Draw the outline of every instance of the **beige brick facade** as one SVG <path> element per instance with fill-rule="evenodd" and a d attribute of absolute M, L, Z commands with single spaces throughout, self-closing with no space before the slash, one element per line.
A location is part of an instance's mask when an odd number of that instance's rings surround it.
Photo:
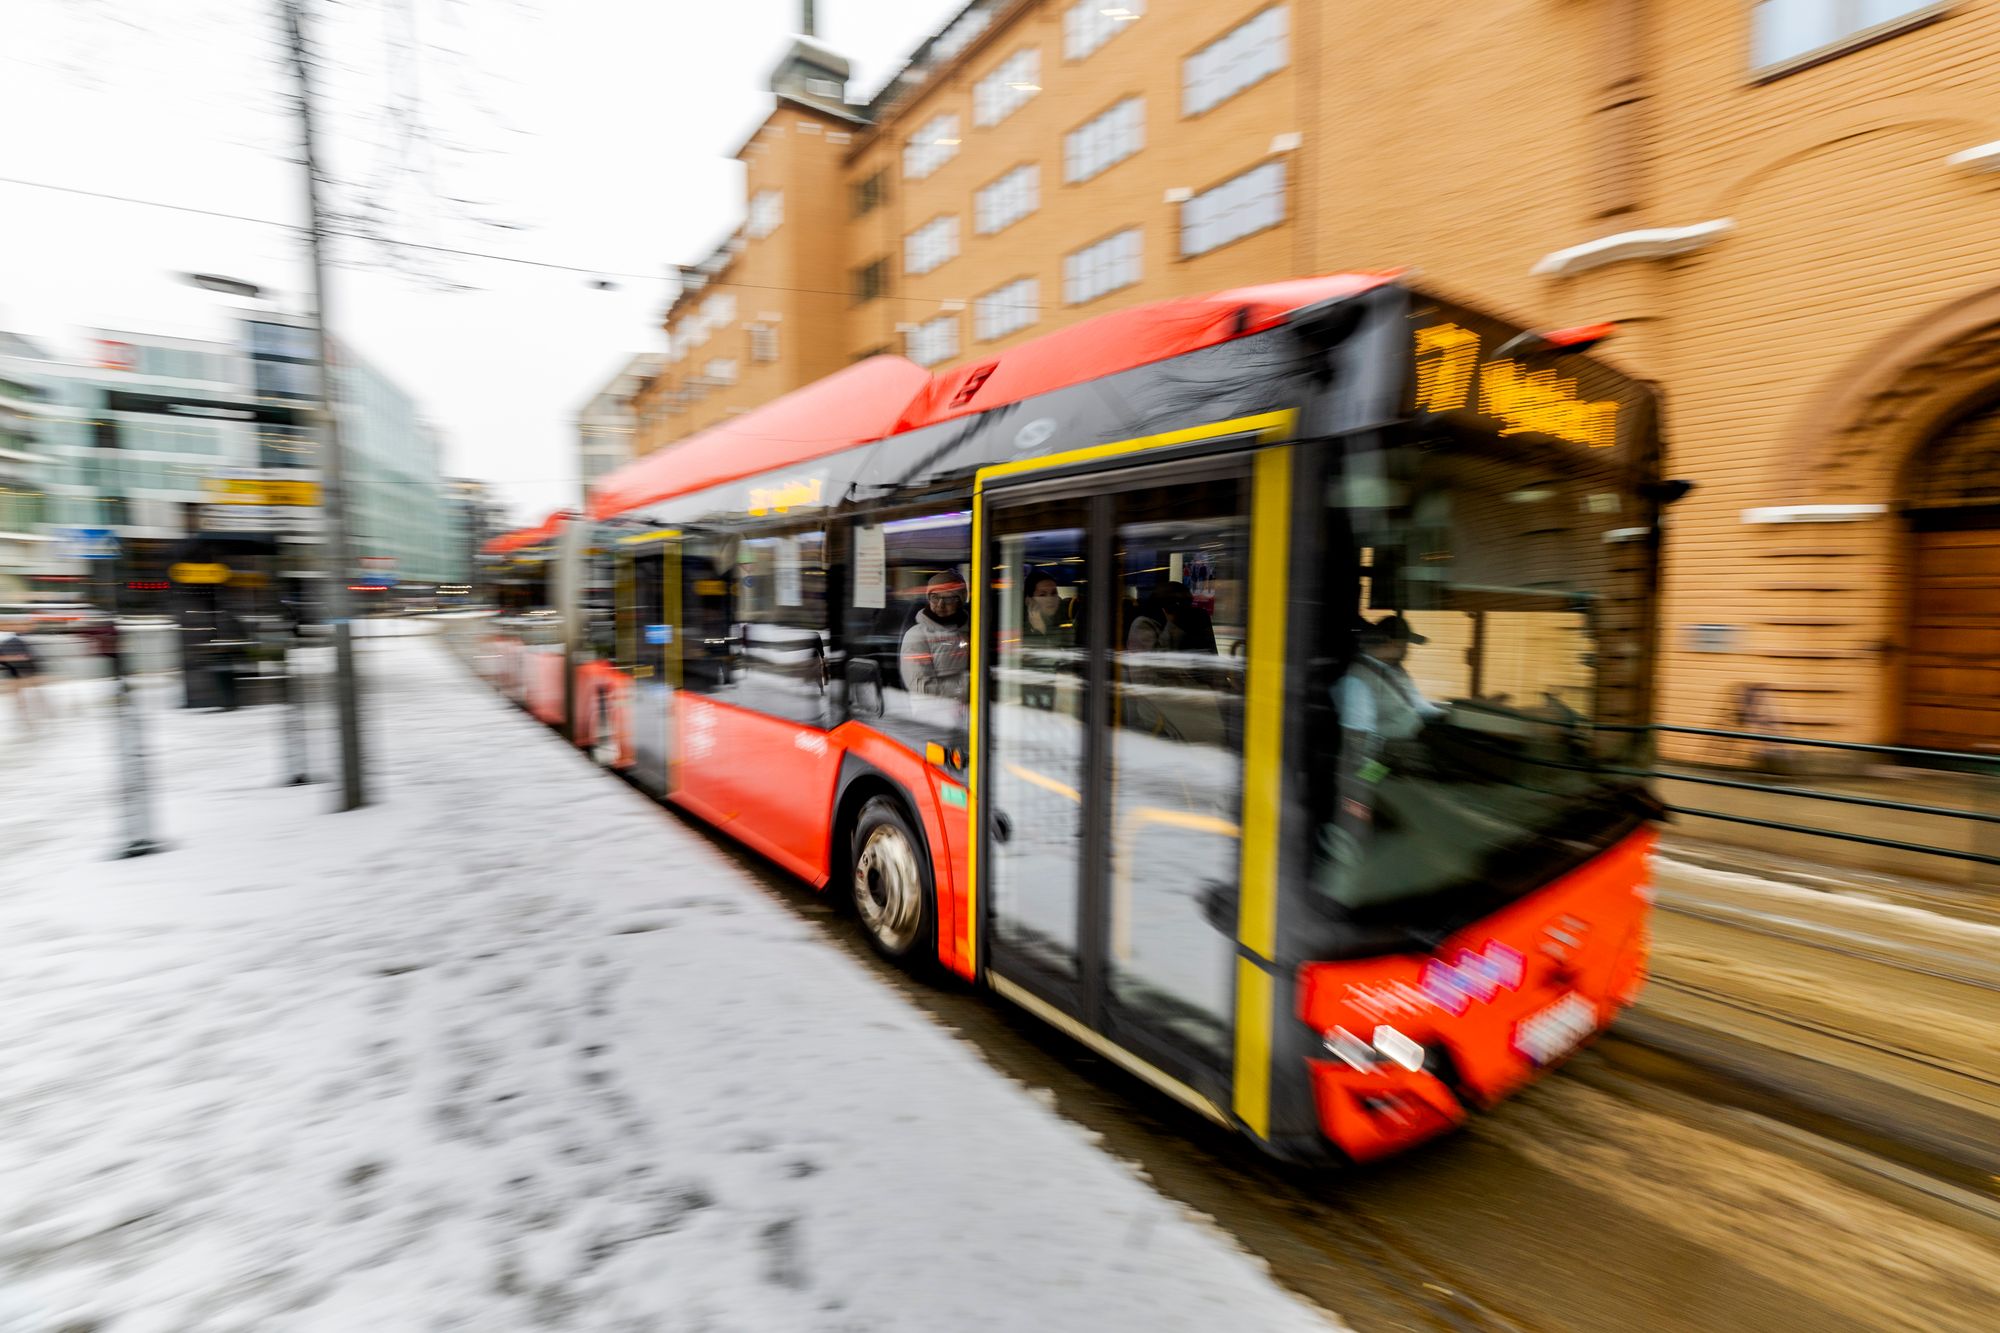
<path fill-rule="evenodd" d="M 955 364 L 1118 305 L 1310 272 L 1408 265 L 1443 292 L 1528 324 L 1624 320 L 1608 356 L 1666 389 L 1671 471 L 1699 484 L 1672 515 L 1661 717 L 1707 727 L 1742 722 L 1745 690 L 1762 686 L 1762 722 L 1830 738 L 1980 745 L 1999 709 L 1925 713 L 1903 695 L 1913 651 L 1936 647 L 1910 613 L 1919 587 L 1969 575 L 1928 566 L 1911 531 L 1927 523 L 1977 529 L 1987 510 L 1906 516 L 1907 482 L 1937 430 L 1988 396 L 2000 377 L 2000 181 L 1947 159 L 2000 139 L 2000 0 L 1904 6 L 1901 20 L 1778 66 L 1755 67 L 1756 0 L 1411 0 L 1265 4 L 1258 0 L 1167 0 L 1087 8 L 1131 14 L 1081 60 L 1065 55 L 1067 0 L 996 0 L 985 28 L 942 59 L 921 48 L 895 99 L 878 98 L 860 124 L 786 98 L 744 150 L 747 195 L 782 190 L 785 219 L 768 237 L 739 236 L 668 315 L 677 359 L 641 398 L 642 448 L 656 447 L 876 350 L 905 351 L 955 321 Z M 1273 161 L 1284 166 L 1282 220 L 1183 259 L 1180 200 Z M 1283 10 L 1283 65 L 1195 115 L 1182 112 L 1189 56 L 1272 8 Z M 1728 220 L 1729 228 L 1690 253 L 1537 273 L 1544 256 L 1613 235 Z M 1065 136 L 1111 106 L 1143 98 L 1144 147 L 1085 181 L 1065 180 Z M 1142 231 L 1137 280 L 1086 302 L 1065 299 L 1064 256 L 1129 227 Z M 1040 169 L 1035 210 L 990 235 L 977 230 L 975 192 L 1022 164 Z M 978 83 L 1030 48 L 1039 53 L 1036 83 L 997 124 L 975 124 Z M 1039 284 L 1033 322 L 993 340 L 976 337 L 974 302 L 1021 278 Z M 957 255 L 920 274 L 905 271 L 909 233 L 940 217 L 958 218 Z M 903 171 L 909 143 L 945 115 L 957 116 L 955 152 L 921 180 Z M 1958 662 L 2000 647 L 2000 607 L 1988 627 L 1975 608 L 1942 630 Z M 753 364 L 746 323 L 776 314 L 778 360 Z M 734 322 L 698 333 L 705 302 L 734 293 Z M 737 381 L 688 391 L 710 361 L 734 357 Z M 885 260 L 887 291 L 857 300 L 857 272 Z M 879 173 L 888 187 L 879 205 L 857 213 L 854 187 Z"/>

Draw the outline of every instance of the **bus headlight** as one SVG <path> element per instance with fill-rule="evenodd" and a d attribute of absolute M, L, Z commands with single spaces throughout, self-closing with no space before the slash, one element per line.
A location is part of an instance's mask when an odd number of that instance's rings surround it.
<path fill-rule="evenodd" d="M 1377 1054 L 1371 1046 L 1343 1027 L 1335 1027 L 1322 1033 L 1324 1046 L 1328 1052 L 1359 1072 L 1372 1072 L 1378 1062 Z"/>
<path fill-rule="evenodd" d="M 1373 1032 L 1373 1049 L 1382 1057 L 1411 1072 L 1419 1072 L 1424 1066 L 1426 1053 L 1424 1047 L 1392 1026 L 1380 1025 Z"/>

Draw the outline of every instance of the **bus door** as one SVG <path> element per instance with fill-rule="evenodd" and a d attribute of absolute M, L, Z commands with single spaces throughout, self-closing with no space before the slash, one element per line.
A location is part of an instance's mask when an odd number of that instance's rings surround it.
<path fill-rule="evenodd" d="M 1245 737 L 1253 703 L 1250 653 L 1252 456 L 1246 452 L 1067 479 L 981 485 L 981 690 L 978 794 L 982 810 L 976 877 L 987 978 L 997 987 L 1217 1119 L 1228 1120 L 1239 1059 L 1236 1013 L 1245 984 L 1267 1035 L 1270 988 L 1262 972 L 1246 983 L 1239 966 L 1239 921 L 1244 871 Z M 1258 687 L 1274 695 L 1282 689 L 1282 672 L 1260 675 Z M 1282 474 L 1289 452 L 1265 450 Z"/>
<path fill-rule="evenodd" d="M 632 776 L 645 790 L 662 797 L 671 793 L 673 695 L 679 684 L 682 655 L 680 628 L 680 556 L 677 532 L 644 533 L 623 539 L 615 594 L 618 608 L 618 662 L 631 676 L 625 704 L 625 733 L 629 740 Z"/>

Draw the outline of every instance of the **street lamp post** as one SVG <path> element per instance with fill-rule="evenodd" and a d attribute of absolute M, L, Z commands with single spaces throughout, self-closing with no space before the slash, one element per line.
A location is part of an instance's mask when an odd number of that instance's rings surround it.
<path fill-rule="evenodd" d="M 327 532 L 329 614 L 333 624 L 336 661 L 335 690 L 341 753 L 341 810 L 353 810 L 365 804 L 357 683 L 353 648 L 349 586 L 351 562 L 340 424 L 333 405 L 334 380 L 326 330 L 329 321 L 320 194 L 321 176 L 316 150 L 313 95 L 305 20 L 299 0 L 281 0 L 293 71 L 304 163 L 306 209 L 309 229 L 312 276 L 312 332 L 322 380 L 319 408 L 321 429 L 323 510 Z"/>

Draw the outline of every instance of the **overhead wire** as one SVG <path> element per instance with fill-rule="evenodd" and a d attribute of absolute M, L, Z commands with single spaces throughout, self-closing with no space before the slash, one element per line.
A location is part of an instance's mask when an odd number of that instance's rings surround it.
<path fill-rule="evenodd" d="M 641 273 L 528 258 L 460 247 L 452 247 L 391 238 L 338 227 L 327 227 L 326 234 L 430 253 L 485 260 L 599 278 L 622 278 L 638 281 L 668 281 L 669 273 Z M 1 175 L 0 183 L 276 228 L 302 234 L 309 230 L 300 224 L 246 214 L 209 209 L 117 193 Z M 734 282 L 719 285 L 733 290 L 782 292 L 804 295 L 821 295 L 852 299 L 853 291 L 770 284 Z M 964 298 L 907 296 L 886 293 L 876 298 L 931 305 L 968 305 Z"/>

